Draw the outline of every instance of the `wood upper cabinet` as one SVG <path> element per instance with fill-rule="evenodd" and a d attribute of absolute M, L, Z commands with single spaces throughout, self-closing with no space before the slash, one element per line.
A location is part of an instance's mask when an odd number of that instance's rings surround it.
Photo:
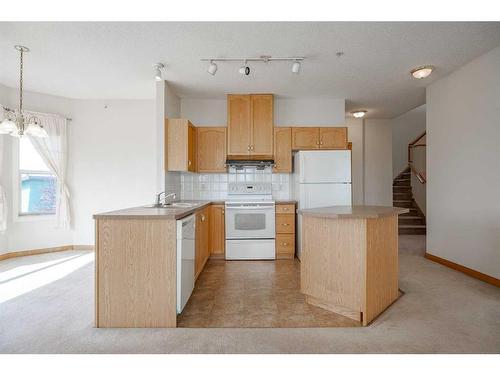
<path fill-rule="evenodd" d="M 296 128 L 292 128 L 292 150 L 305 150 L 324 149 L 328 150 L 337 149 L 348 149 L 347 132 L 347 127 L 298 127 Z"/>
<path fill-rule="evenodd" d="M 319 149 L 319 128 L 313 127 L 293 127 L 292 130 L 292 150 L 304 150 Z"/>
<path fill-rule="evenodd" d="M 255 155 L 272 158 L 273 156 L 273 131 L 274 127 L 273 116 L 273 95 L 269 94 L 260 94 L 258 95 L 250 95 L 251 103 L 251 115 L 252 125 L 250 151 L 252 155 Z"/>
<path fill-rule="evenodd" d="M 224 258 L 225 254 L 225 218 L 224 205 L 211 205 L 210 207 L 209 234 L 210 252 L 210 256 L 217 258 Z"/>
<path fill-rule="evenodd" d="M 273 172 L 280 173 L 292 173 L 292 148 L 291 144 L 292 140 L 291 132 L 291 128 L 287 127 L 275 127 L 274 130 L 274 157 L 275 167 L 273 168 Z"/>
<path fill-rule="evenodd" d="M 165 169 L 169 171 L 196 171 L 196 135 L 195 128 L 188 119 L 165 119 L 165 146 L 166 150 L 165 155 Z"/>
<path fill-rule="evenodd" d="M 250 109 L 251 103 L 249 95 L 228 95 L 227 100 L 228 112 L 227 116 L 228 128 L 228 146 L 227 151 L 229 155 L 238 156 L 245 156 L 250 154 L 251 134 L 251 113 Z"/>
<path fill-rule="evenodd" d="M 330 127 L 326 128 L 320 128 L 319 140 L 320 138 L 320 149 L 346 149 L 348 144 L 347 139 L 347 127 Z"/>
<path fill-rule="evenodd" d="M 227 101 L 228 109 L 228 143 L 227 153 L 229 156 L 242 157 L 256 157 L 264 159 L 272 159 L 273 155 L 273 94 L 253 94 L 251 95 L 228 95 Z"/>
<path fill-rule="evenodd" d="M 196 127 L 197 162 L 196 164 L 198 172 L 226 172 L 226 127 Z"/>
<path fill-rule="evenodd" d="M 196 213 L 196 226 L 195 230 L 196 234 L 195 245 L 195 279 L 197 279 L 210 255 L 209 252 L 210 251 L 209 244 L 209 225 L 210 206 L 200 210 Z"/>

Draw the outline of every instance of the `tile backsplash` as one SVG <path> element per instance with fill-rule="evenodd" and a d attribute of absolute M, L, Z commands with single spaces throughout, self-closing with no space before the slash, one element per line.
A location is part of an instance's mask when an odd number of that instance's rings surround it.
<path fill-rule="evenodd" d="M 230 171 L 230 173 L 209 173 L 205 174 L 189 173 L 181 173 L 180 177 L 181 189 L 181 198 L 187 200 L 191 199 L 212 200 L 226 200 L 228 192 L 228 182 L 272 182 L 272 194 L 274 199 L 281 199 L 283 200 L 290 199 L 291 195 L 290 185 L 291 177 L 289 174 L 272 174 L 270 170 L 263 171 L 252 168 L 245 168 L 244 170 L 236 171 Z"/>

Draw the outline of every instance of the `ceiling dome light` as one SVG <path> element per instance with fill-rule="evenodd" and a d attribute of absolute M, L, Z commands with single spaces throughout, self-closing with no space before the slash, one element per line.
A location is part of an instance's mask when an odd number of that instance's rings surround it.
<path fill-rule="evenodd" d="M 365 116 L 367 112 L 366 110 L 361 110 L 357 111 L 354 111 L 350 113 L 356 118 L 361 118 Z"/>
<path fill-rule="evenodd" d="M 434 68 L 433 66 L 429 65 L 425 66 L 421 66 L 411 70 L 410 73 L 414 78 L 418 79 L 422 79 L 428 77 L 432 72 Z"/>
<path fill-rule="evenodd" d="M 209 74 L 214 75 L 216 74 L 217 68 L 218 68 L 216 64 L 211 60 L 210 63 L 208 70 L 207 70 Z"/>
<path fill-rule="evenodd" d="M 300 72 L 301 65 L 299 61 L 294 61 L 294 63 L 292 65 L 292 73 L 297 74 Z"/>
<path fill-rule="evenodd" d="M 153 65 L 155 70 L 155 74 L 154 76 L 155 80 L 159 82 L 163 80 L 162 71 L 163 67 L 164 69 L 164 64 L 160 63 L 157 63 Z"/>

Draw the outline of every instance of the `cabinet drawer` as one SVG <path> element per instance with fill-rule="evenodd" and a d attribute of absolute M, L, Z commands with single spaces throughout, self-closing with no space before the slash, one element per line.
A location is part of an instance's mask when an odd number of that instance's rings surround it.
<path fill-rule="evenodd" d="M 277 204 L 276 207 L 276 214 L 294 214 L 295 212 L 295 205 L 293 204 Z"/>
<path fill-rule="evenodd" d="M 276 233 L 295 233 L 295 215 L 283 214 L 280 214 L 276 215 Z"/>
<path fill-rule="evenodd" d="M 276 241 L 275 245 L 277 258 L 293 258 L 295 253 L 295 234 L 278 234 L 275 241 Z"/>

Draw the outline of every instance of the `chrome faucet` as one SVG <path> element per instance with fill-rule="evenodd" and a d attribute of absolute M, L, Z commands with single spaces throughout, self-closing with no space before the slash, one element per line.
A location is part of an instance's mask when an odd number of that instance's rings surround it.
<path fill-rule="evenodd" d="M 164 204 L 166 204 L 166 202 L 167 198 L 172 197 L 172 200 L 175 200 L 176 198 L 176 193 L 172 193 L 166 194 L 166 192 L 164 191 L 158 194 L 157 193 L 156 200 L 156 204 L 157 206 L 161 206 L 161 196 L 164 195 Z"/>

